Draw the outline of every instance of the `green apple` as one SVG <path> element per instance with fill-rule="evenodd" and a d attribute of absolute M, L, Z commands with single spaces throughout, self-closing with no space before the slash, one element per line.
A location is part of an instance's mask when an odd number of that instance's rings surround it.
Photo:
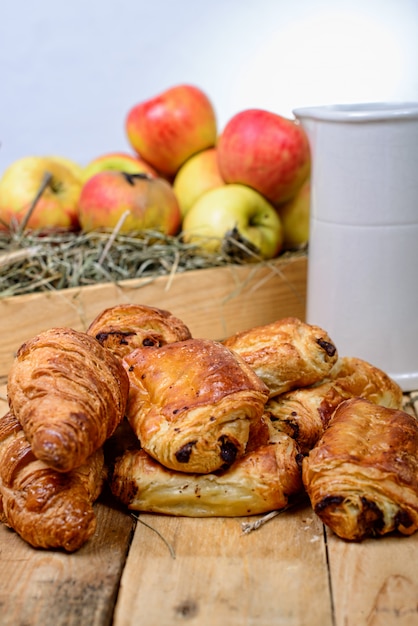
<path fill-rule="evenodd" d="M 130 232 L 150 229 L 159 231 L 169 235 L 175 235 L 181 227 L 181 215 L 177 199 L 171 185 L 165 179 L 151 176 L 144 173 L 130 173 L 105 170 L 96 174 L 85 183 L 81 191 L 79 202 L 79 218 L 82 230 L 87 232 L 94 230 L 113 230 L 122 218 L 125 218 L 120 227 L 120 232 Z"/>
<path fill-rule="evenodd" d="M 279 214 L 282 222 L 284 234 L 284 248 L 289 249 L 297 248 L 307 243 L 309 238 L 310 210 L 310 181 L 308 178 L 293 198 L 277 208 Z"/>
<path fill-rule="evenodd" d="M 83 182 L 85 182 L 94 175 L 102 171 L 117 171 L 126 172 L 131 174 L 140 173 L 147 173 L 155 177 L 158 175 L 155 169 L 145 161 L 139 157 L 122 152 L 111 152 L 97 157 L 94 159 L 84 168 L 82 176 Z"/>
<path fill-rule="evenodd" d="M 215 146 L 217 138 L 217 127 L 215 111 L 213 106 L 207 95 L 200 89 L 193 85 L 181 84 L 167 89 L 161 93 L 132 107 L 126 117 L 126 134 L 131 146 L 139 155 L 153 166 L 157 171 L 166 176 L 174 176 L 182 164 L 191 156 L 199 151 Z"/>
<path fill-rule="evenodd" d="M 173 187 L 180 205 L 182 216 L 184 218 L 186 214 L 199 197 L 207 191 L 224 185 L 224 182 L 220 174 L 218 165 L 216 148 L 214 147 L 202 151 L 192 156 L 181 166 L 174 179 L 173 183 Z"/>
<path fill-rule="evenodd" d="M 207 191 L 200 197 L 187 213 L 183 221 L 183 235 L 185 241 L 195 243 L 203 249 L 212 252 L 219 252 L 226 237 L 232 234 L 244 242 L 248 242 L 248 247 L 255 250 L 256 255 L 266 260 L 274 257 L 280 252 L 283 241 L 283 230 L 280 218 L 274 207 L 260 194 L 252 188 L 239 184 L 226 184 L 221 187 Z"/>
<path fill-rule="evenodd" d="M 27 156 L 13 162 L 6 170 L 0 180 L 0 229 L 5 230 L 11 226 L 20 224 L 25 220 L 32 205 L 41 188 L 46 175 L 50 174 L 50 179 L 39 198 L 33 211 L 25 227 L 32 230 L 77 230 L 79 226 L 78 217 L 78 202 L 82 185 L 80 181 L 69 168 L 54 158 L 38 156 Z"/>

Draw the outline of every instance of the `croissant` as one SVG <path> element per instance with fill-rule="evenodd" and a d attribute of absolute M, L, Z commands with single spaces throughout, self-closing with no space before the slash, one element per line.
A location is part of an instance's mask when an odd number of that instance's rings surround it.
<path fill-rule="evenodd" d="M 159 347 L 166 344 L 191 338 L 190 330 L 183 322 L 168 311 L 150 306 L 131 304 L 122 304 L 103 310 L 93 321 L 87 329 L 88 334 L 95 337 L 100 343 L 121 358 L 128 354 L 136 348 L 143 347 Z"/>
<path fill-rule="evenodd" d="M 275 428 L 284 432 L 295 438 L 298 443 L 302 453 L 307 453 L 316 443 L 323 433 L 335 409 L 343 400 L 353 397 L 362 397 L 377 404 L 391 408 L 402 408 L 402 402 L 403 394 L 401 388 L 386 373 L 367 362 L 358 358 L 350 357 L 341 357 L 325 381 L 310 387 L 302 388 L 290 391 L 269 400 L 266 405 L 266 412 Z"/>
<path fill-rule="evenodd" d="M 289 498 L 302 490 L 301 471 L 298 461 L 298 449 L 296 443 L 284 433 L 280 433 L 274 442 L 260 446 L 237 460 L 225 470 L 207 474 L 188 474 L 166 468 L 152 458 L 143 450 L 128 449 L 116 462 L 110 483 L 113 495 L 132 510 L 193 517 L 228 516 L 243 516 L 259 514 L 283 508 L 287 505 Z"/>
<path fill-rule="evenodd" d="M 0 421 L 0 520 L 19 534 L 27 543 L 37 548 L 61 548 L 69 552 L 79 549 L 94 533 L 96 526 L 96 519 L 92 504 L 100 494 L 106 476 L 102 449 L 97 450 L 82 466 L 68 473 L 57 472 L 35 457 L 19 423 L 10 411 Z"/>
<path fill-rule="evenodd" d="M 129 381 L 122 363 L 112 353 L 101 346 L 97 340 L 84 333 L 67 328 L 54 328 L 42 333 L 23 344 L 19 349 L 10 369 L 7 385 L 9 406 L 21 425 L 36 457 L 58 471 L 69 471 L 83 464 L 90 455 L 101 446 L 114 431 L 124 416 L 128 395 Z"/>
<path fill-rule="evenodd" d="M 268 389 L 253 371 L 240 357 L 218 342 L 204 339 L 191 339 L 152 349 L 139 348 L 125 357 L 124 363 L 129 375 L 130 385 L 127 418 L 145 451 L 167 468 L 192 473 L 209 473 L 231 463 L 244 454 L 249 435 L 250 425 L 261 418 L 268 395 Z"/>
<path fill-rule="evenodd" d="M 418 529 L 418 420 L 402 410 L 383 407 L 361 398 L 353 398 L 342 402 L 337 408 L 328 427 L 317 444 L 303 460 L 302 468 L 303 482 L 315 512 L 330 529 L 341 538 L 358 541 L 368 536 L 379 536 L 396 530 L 405 535 L 410 535 Z"/>
<path fill-rule="evenodd" d="M 291 389 L 311 385 L 321 380 L 328 374 L 338 358 L 337 350 L 327 333 L 317 326 L 307 324 L 296 318 L 285 318 L 267 325 L 256 327 L 243 331 L 223 340 L 223 344 L 237 353 L 245 360 L 265 383 L 269 389 L 271 398 Z"/>

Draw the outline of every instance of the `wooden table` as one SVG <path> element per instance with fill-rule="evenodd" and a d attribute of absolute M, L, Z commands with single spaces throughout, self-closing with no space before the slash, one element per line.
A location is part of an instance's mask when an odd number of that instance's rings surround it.
<path fill-rule="evenodd" d="M 137 521 L 105 494 L 97 504 L 98 528 L 93 538 L 78 552 L 70 555 L 57 551 L 34 550 L 4 526 L 0 526 L 0 626 L 176 626 L 180 624 L 206 626 L 416 626 L 418 622 L 418 533 L 410 537 L 388 536 L 356 543 L 345 542 L 326 530 L 306 502 L 273 518 L 258 529 L 246 534 L 240 525 L 249 519 L 226 518 L 194 519 L 142 514 Z M 405 396 L 406 410 L 418 414 L 418 392 Z M 0 399 L 0 411 L 6 404 Z M 4 385 L 0 391 L 4 399 Z"/>

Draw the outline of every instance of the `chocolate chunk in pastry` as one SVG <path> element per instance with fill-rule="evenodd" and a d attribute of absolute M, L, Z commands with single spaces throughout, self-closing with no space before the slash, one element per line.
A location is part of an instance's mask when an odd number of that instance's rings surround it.
<path fill-rule="evenodd" d="M 402 410 L 383 407 L 361 398 L 353 398 L 342 402 L 337 408 L 328 427 L 317 444 L 303 460 L 303 483 L 316 513 L 328 527 L 340 537 L 349 540 L 360 540 L 368 536 L 379 536 L 394 531 L 411 536 L 418 528 L 418 420 Z"/>
<path fill-rule="evenodd" d="M 83 465 L 68 473 L 56 472 L 35 457 L 19 423 L 10 411 L 0 421 L 0 520 L 19 534 L 21 538 L 34 547 L 39 548 L 61 548 L 69 552 L 79 549 L 93 534 L 96 528 L 96 520 L 93 504 L 101 492 L 106 475 L 102 448 L 97 450 Z"/>
<path fill-rule="evenodd" d="M 240 357 L 218 342 L 205 339 L 191 339 L 177 342 L 154 349 L 137 349 L 124 359 L 130 382 L 127 418 L 145 451 L 168 468 L 191 473 L 209 473 L 231 464 L 244 454 L 249 436 L 250 425 L 261 418 L 268 395 L 268 389 L 253 371 Z"/>
<path fill-rule="evenodd" d="M 272 397 L 292 389 L 311 385 L 323 379 L 330 371 L 336 362 L 338 357 L 337 349 L 326 332 L 317 326 L 307 324 L 296 318 L 285 318 L 267 325 L 252 328 L 246 331 L 240 332 L 224 340 L 223 344 L 238 353 L 266 384 Z"/>
<path fill-rule="evenodd" d="M 9 372 L 7 387 L 10 408 L 21 424 L 35 456 L 57 471 L 69 471 L 79 466 L 110 437 L 124 416 L 128 395 L 128 377 L 121 361 L 99 344 L 97 340 L 84 333 L 67 328 L 54 328 L 40 334 L 23 344 L 19 349 Z"/>
<path fill-rule="evenodd" d="M 189 329 L 183 322 L 168 311 L 146 305 L 128 304 L 122 304 L 106 309 L 100 313 L 90 325 L 86 333 L 93 336 L 105 347 L 121 358 L 140 347 L 159 347 L 177 341 L 181 341 L 191 338 L 191 333 Z"/>
<path fill-rule="evenodd" d="M 311 386 L 290 391 L 269 400 L 266 405 L 266 412 L 270 417 L 273 426 L 278 430 L 285 432 L 294 438 L 298 443 L 302 453 L 306 453 L 314 446 L 325 430 L 335 409 L 343 400 L 355 397 L 362 397 L 377 404 L 391 408 L 402 408 L 402 389 L 385 372 L 363 360 L 351 357 L 341 357 L 324 382 Z"/>
<path fill-rule="evenodd" d="M 283 433 L 276 437 L 275 442 L 259 446 L 236 461 L 225 470 L 207 474 L 189 474 L 169 469 L 154 460 L 143 450 L 127 450 L 115 465 L 111 481 L 111 489 L 114 495 L 131 510 L 142 511 L 192 517 L 229 516 L 244 516 L 264 513 L 284 508 L 288 504 L 289 498 L 302 490 L 301 471 L 298 461 L 298 448 L 294 441 Z"/>

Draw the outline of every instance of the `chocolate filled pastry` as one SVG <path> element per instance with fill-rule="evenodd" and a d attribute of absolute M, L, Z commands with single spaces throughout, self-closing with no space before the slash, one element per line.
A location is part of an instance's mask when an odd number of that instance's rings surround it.
<path fill-rule="evenodd" d="M 324 382 L 311 386 L 290 391 L 269 400 L 266 405 L 266 412 L 270 417 L 273 426 L 278 430 L 285 432 L 296 439 L 299 445 L 302 453 L 307 453 L 316 443 L 323 433 L 335 409 L 343 400 L 355 397 L 362 397 L 377 404 L 391 408 L 402 408 L 403 393 L 401 389 L 386 373 L 363 360 L 351 357 L 341 357 Z"/>
<path fill-rule="evenodd" d="M 20 423 L 36 457 L 58 471 L 69 471 L 83 464 L 90 455 L 101 446 L 114 431 L 124 416 L 127 401 L 129 384 L 128 377 L 121 361 L 100 345 L 98 341 L 84 333 L 67 328 L 54 328 L 40 334 L 23 344 L 19 349 L 10 369 L 7 386 L 9 406 Z"/>
<path fill-rule="evenodd" d="M 307 324 L 296 318 L 285 318 L 267 325 L 252 328 L 246 331 L 240 332 L 224 340 L 223 344 L 238 353 L 266 384 L 269 389 L 270 397 L 283 393 L 291 389 L 311 385 L 323 379 L 331 370 L 338 358 L 337 349 L 325 331 L 316 326 Z"/>
<path fill-rule="evenodd" d="M 0 520 L 19 534 L 21 538 L 34 547 L 39 548 L 61 548 L 69 552 L 79 549 L 93 534 L 96 528 L 96 520 L 93 504 L 100 494 L 106 475 L 102 449 L 97 450 L 83 465 L 68 473 L 56 472 L 35 457 L 19 423 L 10 411 L 0 421 Z"/>
<path fill-rule="evenodd" d="M 87 330 L 88 334 L 93 336 L 105 347 L 121 358 L 140 347 L 159 347 L 166 344 L 191 338 L 190 330 L 183 322 L 168 311 L 150 306 L 133 304 L 122 304 L 106 309 L 96 317 Z"/>
<path fill-rule="evenodd" d="M 409 536 L 418 529 L 418 422 L 415 417 L 401 410 L 382 407 L 360 397 L 342 401 L 337 408 L 328 427 L 317 444 L 303 460 L 303 482 L 315 512 L 334 533 L 344 539 L 357 541 L 369 536 L 379 536 L 396 530 Z"/>
<path fill-rule="evenodd" d="M 298 448 L 294 441 L 284 433 L 280 433 L 274 442 L 260 446 L 243 456 L 225 470 L 207 474 L 188 474 L 168 469 L 153 459 L 143 450 L 127 450 L 116 462 L 111 481 L 111 490 L 115 497 L 132 510 L 193 517 L 227 516 L 243 516 L 260 514 L 284 508 L 288 503 L 290 497 L 302 491 L 301 470 L 298 464 Z"/>
<path fill-rule="evenodd" d="M 231 464 L 245 452 L 251 424 L 261 418 L 268 395 L 268 389 L 253 371 L 240 357 L 218 342 L 205 339 L 190 339 L 182 342 L 177 342 L 154 349 L 137 349 L 124 359 L 130 382 L 127 418 L 145 451 L 166 467 L 184 472 L 209 473 Z"/>

